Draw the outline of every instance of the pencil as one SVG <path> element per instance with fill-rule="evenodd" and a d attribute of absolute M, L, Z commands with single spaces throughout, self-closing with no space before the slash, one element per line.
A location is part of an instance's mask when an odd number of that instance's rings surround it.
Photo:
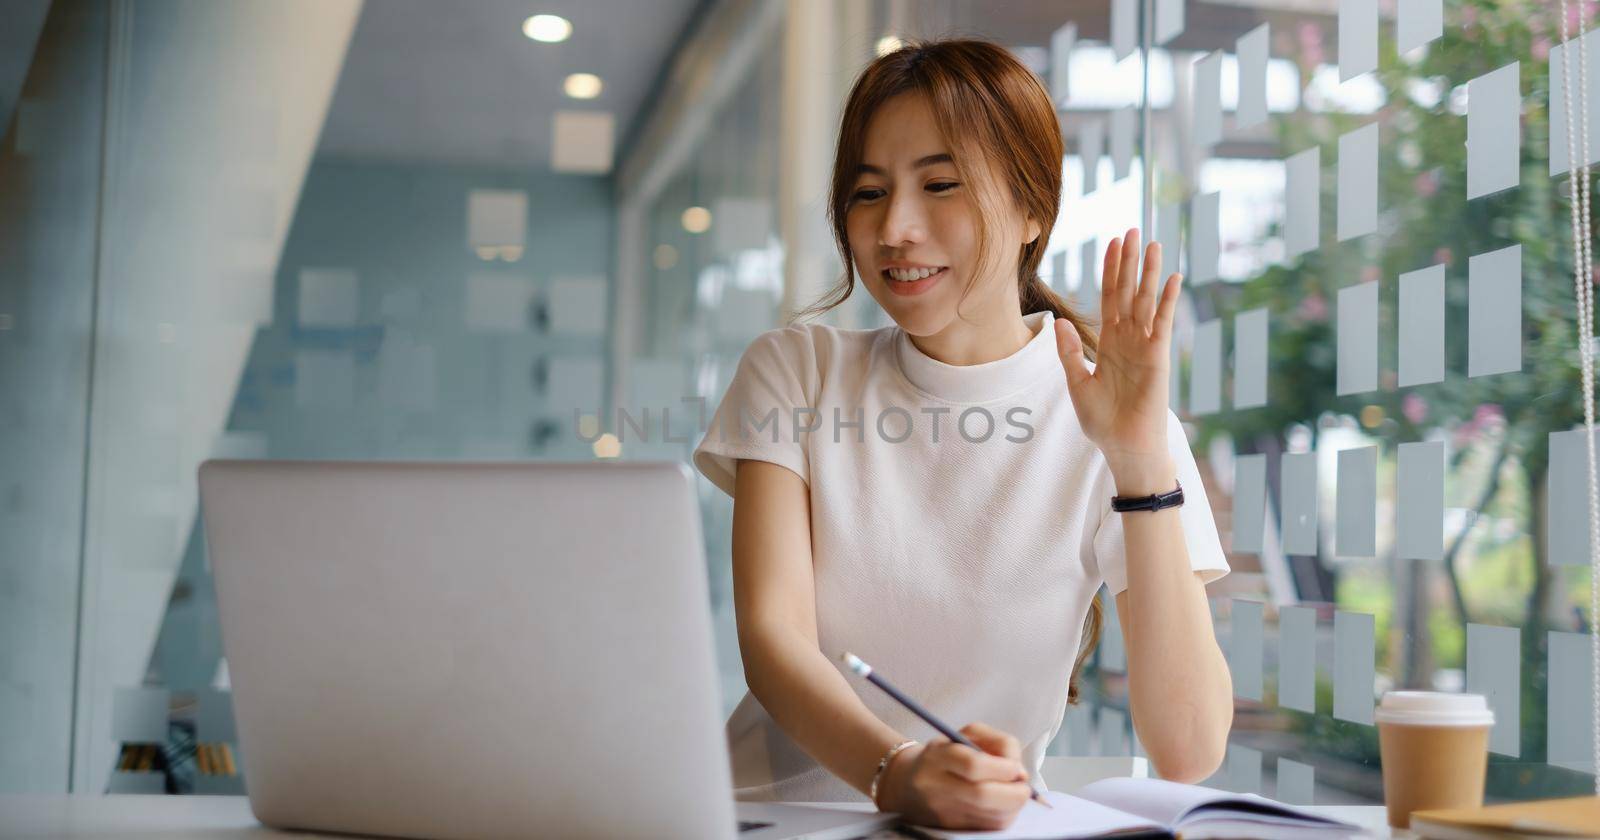
<path fill-rule="evenodd" d="M 882 677 L 869 665 L 849 652 L 845 652 L 840 657 L 852 672 L 866 679 L 887 693 L 895 700 L 954 742 L 962 744 L 980 752 L 985 752 L 968 738 L 952 728 L 922 707 L 919 703 L 904 694 Z M 1031 799 L 1048 808 L 1054 808 L 1044 797 L 1030 775 L 1028 782 L 1031 792 Z"/>

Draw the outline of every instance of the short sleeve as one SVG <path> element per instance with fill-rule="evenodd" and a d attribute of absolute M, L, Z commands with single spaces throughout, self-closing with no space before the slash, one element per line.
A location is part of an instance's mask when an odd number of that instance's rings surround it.
<path fill-rule="evenodd" d="M 808 387 L 815 380 L 816 363 L 808 332 L 802 327 L 787 327 L 764 332 L 747 347 L 703 437 L 691 457 L 696 468 L 727 495 L 734 496 L 737 462 L 741 459 L 763 460 L 788 468 L 809 483 L 809 465 L 806 427 L 816 425 Z"/>
<path fill-rule="evenodd" d="M 1230 570 L 1220 543 L 1214 516 L 1194 457 L 1178 417 L 1168 409 L 1168 446 L 1185 499 L 1184 504 L 1178 509 L 1184 532 L 1190 567 L 1201 574 L 1202 581 L 1208 584 L 1226 575 Z M 1099 514 L 1099 523 L 1092 540 L 1093 555 L 1110 593 L 1116 595 L 1128 588 L 1123 523 L 1126 517 L 1149 514 L 1113 512 L 1109 506 L 1116 487 L 1103 461 L 1094 492 L 1094 503 Z"/>

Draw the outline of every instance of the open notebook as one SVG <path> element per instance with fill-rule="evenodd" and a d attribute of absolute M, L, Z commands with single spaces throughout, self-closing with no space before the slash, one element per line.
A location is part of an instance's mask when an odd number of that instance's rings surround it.
<path fill-rule="evenodd" d="M 1318 840 L 1368 836 L 1362 827 L 1302 811 L 1255 794 L 1234 794 L 1209 788 L 1154 779 L 1109 778 L 1086 785 L 1074 795 L 1053 791 L 1046 795 L 1054 809 L 1048 809 L 1030 800 L 1012 824 L 1005 830 L 968 832 L 912 826 L 906 828 L 939 840 L 975 839 L 994 840 L 1072 840 L 1079 838 L 1171 837 L 1180 834 L 1186 840 L 1226 837 L 1284 838 L 1288 840 Z"/>

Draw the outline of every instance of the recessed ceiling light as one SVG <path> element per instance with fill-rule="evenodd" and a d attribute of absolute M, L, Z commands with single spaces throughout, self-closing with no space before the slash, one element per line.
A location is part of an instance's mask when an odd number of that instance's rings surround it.
<path fill-rule="evenodd" d="M 531 16 L 524 21 L 522 29 L 527 38 L 538 41 L 548 43 L 556 43 L 564 41 L 569 37 L 572 31 L 572 24 L 566 19 L 557 15 L 541 14 Z"/>
<path fill-rule="evenodd" d="M 893 35 L 887 35 L 880 38 L 876 43 L 876 54 L 879 56 L 887 55 L 899 49 L 904 45 L 901 39 Z"/>
<path fill-rule="evenodd" d="M 603 87 L 602 80 L 596 75 L 588 73 L 575 73 L 566 77 L 564 84 L 564 92 L 571 98 L 584 100 L 593 99 L 599 96 Z"/>
<path fill-rule="evenodd" d="M 712 213 L 706 208 L 698 206 L 691 206 L 683 211 L 681 218 L 682 225 L 687 232 L 696 234 L 703 233 L 711 227 Z"/>

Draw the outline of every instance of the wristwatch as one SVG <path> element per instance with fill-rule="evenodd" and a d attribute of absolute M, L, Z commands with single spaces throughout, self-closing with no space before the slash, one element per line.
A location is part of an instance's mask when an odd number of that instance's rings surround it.
<path fill-rule="evenodd" d="M 1112 500 L 1112 510 L 1119 512 L 1142 511 L 1158 511 L 1165 508 L 1180 507 L 1184 502 L 1184 497 L 1181 482 L 1174 490 L 1158 494 L 1140 497 L 1128 497 L 1114 496 Z"/>

